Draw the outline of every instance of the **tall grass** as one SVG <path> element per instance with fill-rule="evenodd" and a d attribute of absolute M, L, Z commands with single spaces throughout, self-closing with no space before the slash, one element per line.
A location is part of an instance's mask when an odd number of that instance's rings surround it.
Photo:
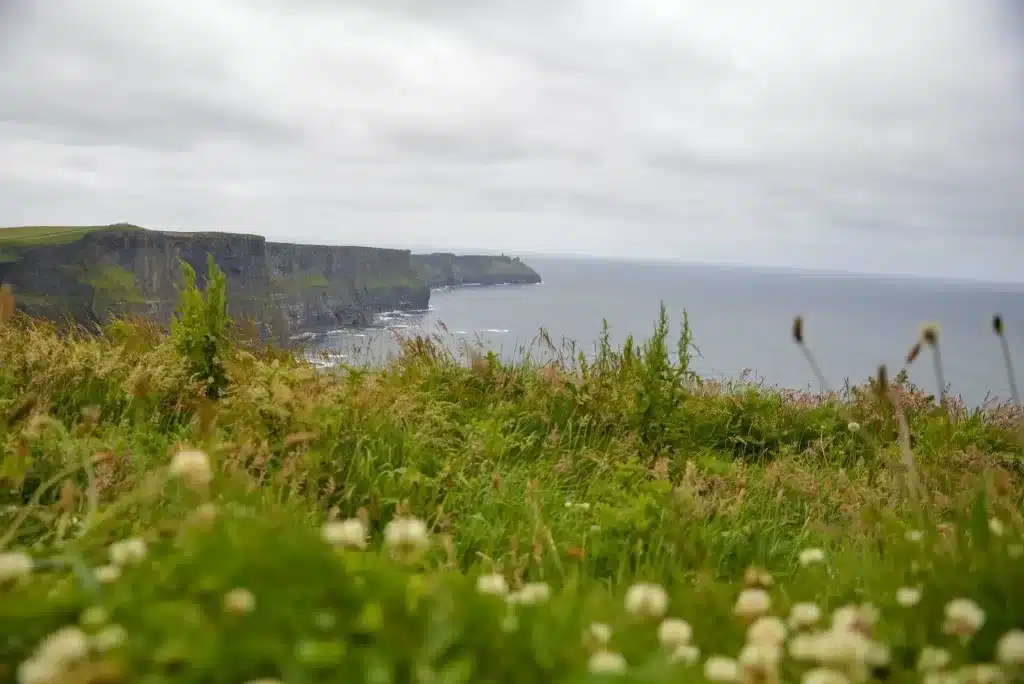
<path fill-rule="evenodd" d="M 905 375 L 816 394 L 700 379 L 692 370 L 693 334 L 685 317 L 679 340 L 669 340 L 669 319 L 663 307 L 649 339 L 612 347 L 605 327 L 594 355 L 538 337 L 551 353 L 510 363 L 474 347 L 456 353 L 434 336 L 404 338 L 401 353 L 375 368 L 344 366 L 326 370 L 281 350 L 224 338 L 207 359 L 184 331 L 171 338 L 143 322 L 120 321 L 93 335 L 23 318 L 6 305 L 0 327 L 0 417 L 4 447 L 0 493 L 0 682 L 247 681 L 430 682 L 667 681 L 740 678 L 748 682 L 919 680 L 918 661 L 930 646 L 949 652 L 933 673 L 966 682 L 1020 677 L 1014 630 L 1024 627 L 1023 415 L 1013 404 L 969 411 L 949 396 L 943 411 Z M 785 638 L 760 614 L 806 618 L 812 602 L 823 612 L 820 626 L 791 624 Z M 922 496 L 905 487 L 908 449 Z M 209 367 L 224 373 L 211 393 Z"/>

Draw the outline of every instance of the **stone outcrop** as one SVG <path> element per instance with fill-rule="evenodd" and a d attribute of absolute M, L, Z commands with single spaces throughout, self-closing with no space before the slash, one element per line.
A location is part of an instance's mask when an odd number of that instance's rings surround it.
<path fill-rule="evenodd" d="M 517 257 L 482 255 L 458 255 L 450 253 L 435 253 L 433 254 L 413 254 L 411 258 L 412 267 L 416 272 L 431 288 L 454 287 L 469 285 L 525 284 L 541 283 L 541 276 Z"/>

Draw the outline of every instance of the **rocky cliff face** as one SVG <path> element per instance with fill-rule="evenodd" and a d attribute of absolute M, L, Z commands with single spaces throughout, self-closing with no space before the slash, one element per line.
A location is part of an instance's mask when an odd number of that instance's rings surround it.
<path fill-rule="evenodd" d="M 269 243 L 261 236 L 218 233 L 177 233 L 146 230 L 129 225 L 91 228 L 0 229 L 0 282 L 12 284 L 18 307 L 33 315 L 53 319 L 70 319 L 83 324 L 101 322 L 120 314 L 141 315 L 165 324 L 170 321 L 178 300 L 177 290 L 182 281 L 179 258 L 194 267 L 203 285 L 208 252 L 226 275 L 230 313 L 236 318 L 249 318 L 287 328 L 290 333 L 372 323 L 374 313 L 394 309 L 427 308 L 430 288 L 412 271 L 409 251 L 355 247 L 336 247 Z"/>
<path fill-rule="evenodd" d="M 451 253 L 413 254 L 411 258 L 413 268 L 418 275 L 430 288 L 447 287 L 456 287 L 466 285 L 526 284 L 541 283 L 541 278 L 539 274 L 516 257 L 481 255 L 456 255 Z"/>

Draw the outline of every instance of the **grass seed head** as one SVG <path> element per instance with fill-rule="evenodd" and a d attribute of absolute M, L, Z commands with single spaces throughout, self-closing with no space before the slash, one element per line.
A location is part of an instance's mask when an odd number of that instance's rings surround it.
<path fill-rule="evenodd" d="M 705 678 L 714 682 L 733 683 L 740 682 L 742 678 L 742 670 L 739 663 L 734 659 L 718 655 L 712 655 L 705 661 L 704 672 Z"/>
<path fill-rule="evenodd" d="M 609 644 L 613 632 L 612 628 L 608 624 L 595 622 L 589 625 L 584 635 L 584 641 L 593 647 L 604 648 Z"/>
<path fill-rule="evenodd" d="M 771 597 L 765 590 L 758 588 L 747 588 L 740 593 L 734 606 L 733 612 L 740 618 L 751 622 L 757 618 L 767 613 L 771 607 Z"/>
<path fill-rule="evenodd" d="M 246 615 L 254 611 L 256 607 L 256 599 L 253 593 L 247 589 L 243 588 L 237 588 L 228 592 L 223 599 L 223 608 L 226 613 L 237 616 Z"/>
<path fill-rule="evenodd" d="M 477 579 L 476 586 L 477 592 L 483 595 L 498 596 L 506 596 L 509 590 L 508 583 L 504 575 L 497 573 L 482 575 Z"/>
<path fill-rule="evenodd" d="M 921 340 L 926 344 L 933 347 L 938 343 L 939 331 L 938 325 L 933 323 L 924 325 L 921 330 Z"/>
<path fill-rule="evenodd" d="M 796 603 L 790 608 L 789 623 L 790 629 L 799 630 L 806 629 L 814 626 L 822 619 L 822 612 L 820 608 L 816 603 L 810 602 Z"/>
<path fill-rule="evenodd" d="M 825 559 L 825 553 L 823 549 L 819 548 L 808 548 L 801 551 L 799 555 L 799 562 L 801 566 L 806 567 L 812 565 L 824 563 Z"/>
<path fill-rule="evenodd" d="M 594 674 L 621 674 L 626 672 L 628 666 L 624 657 L 619 653 L 603 650 L 595 652 L 591 655 L 588 661 L 588 670 Z"/>
<path fill-rule="evenodd" d="M 694 665 L 699 661 L 700 655 L 700 651 L 698 647 L 692 644 L 681 644 L 673 649 L 669 656 L 670 662 L 688 665 Z"/>
<path fill-rule="evenodd" d="M 689 643 L 692 639 L 693 631 L 691 625 L 687 622 L 681 619 L 675 618 L 666 618 L 660 623 L 658 631 L 658 637 L 659 641 L 663 646 L 670 647 L 675 647 Z"/>
<path fill-rule="evenodd" d="M 965 598 L 956 598 L 946 604 L 944 613 L 945 619 L 942 629 L 948 634 L 955 635 L 965 640 L 974 635 L 985 622 L 985 612 L 973 600 Z"/>
<path fill-rule="evenodd" d="M 992 322 L 992 326 L 993 330 L 997 336 L 1002 336 L 1004 333 L 1004 326 L 1002 317 L 999 313 L 993 316 Z"/>
<path fill-rule="evenodd" d="M 366 548 L 368 534 L 364 522 L 358 518 L 351 518 L 343 521 L 327 521 L 322 528 L 322 537 L 329 544 L 336 547 L 361 550 Z"/>
<path fill-rule="evenodd" d="M 920 602 L 922 595 L 921 589 L 914 587 L 900 587 L 896 592 L 896 600 L 899 605 L 906 608 L 912 607 L 916 605 Z"/>
<path fill-rule="evenodd" d="M 780 646 L 785 642 L 787 634 L 787 629 L 785 623 L 779 618 L 775 616 L 762 616 L 753 622 L 747 630 L 747 642 L 750 644 L 764 644 L 776 646 Z"/>
<path fill-rule="evenodd" d="M 169 467 L 170 476 L 181 478 L 190 488 L 201 489 L 209 485 L 213 478 L 213 473 L 209 458 L 205 452 L 197 450 L 184 450 L 175 454 Z"/>
<path fill-rule="evenodd" d="M 658 618 L 663 616 L 667 610 L 668 604 L 668 596 L 666 590 L 661 585 L 653 583 L 639 583 L 631 585 L 625 594 L 625 609 L 633 616 L 645 618 Z"/>
<path fill-rule="evenodd" d="M 147 554 L 147 546 L 145 540 L 135 537 L 112 543 L 109 548 L 109 557 L 113 565 L 121 567 L 139 564 L 144 560 Z"/>
<path fill-rule="evenodd" d="M 803 317 L 799 315 L 794 317 L 792 327 L 792 336 L 794 340 L 798 345 L 802 345 L 804 342 L 804 330 Z"/>
<path fill-rule="evenodd" d="M 385 527 L 384 534 L 384 543 L 394 555 L 405 558 L 409 558 L 417 556 L 426 550 L 429 545 L 429 538 L 426 524 L 422 520 L 412 517 L 401 517 L 389 521 Z"/>

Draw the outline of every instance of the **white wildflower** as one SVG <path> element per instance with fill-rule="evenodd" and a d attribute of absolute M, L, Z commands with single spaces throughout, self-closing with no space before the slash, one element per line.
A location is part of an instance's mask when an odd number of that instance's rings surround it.
<path fill-rule="evenodd" d="M 922 592 L 919 588 L 911 587 L 900 587 L 896 593 L 896 600 L 899 605 L 903 607 L 911 607 L 917 605 L 920 601 L 922 596 Z"/>
<path fill-rule="evenodd" d="M 364 549 L 366 546 L 368 533 L 365 524 L 359 518 L 352 518 L 341 521 L 327 521 L 322 528 L 322 537 L 329 544 L 336 547 L 355 549 Z"/>
<path fill-rule="evenodd" d="M 603 650 L 593 653 L 590 657 L 588 663 L 588 668 L 591 673 L 598 674 L 620 674 L 625 672 L 627 668 L 627 663 L 624 657 L 618 653 Z"/>
<path fill-rule="evenodd" d="M 761 644 L 779 646 L 785 642 L 787 631 L 786 625 L 780 618 L 773 616 L 762 616 L 752 623 L 748 629 L 747 634 L 747 642 L 750 644 Z"/>
<path fill-rule="evenodd" d="M 138 564 L 146 557 L 147 551 L 147 546 L 145 541 L 141 538 L 135 537 L 112 543 L 109 548 L 109 556 L 113 565 L 121 567 Z"/>
<path fill-rule="evenodd" d="M 751 566 L 745 571 L 744 580 L 745 586 L 752 587 L 768 588 L 772 586 L 774 582 L 773 576 L 765 569 L 755 566 Z"/>
<path fill-rule="evenodd" d="M 121 575 L 121 570 L 119 566 L 115 565 L 107 565 L 98 568 L 94 571 L 94 575 L 97 581 L 103 584 L 108 584 L 116 581 Z"/>
<path fill-rule="evenodd" d="M 103 652 L 110 651 L 121 647 L 127 640 L 127 632 L 121 625 L 113 624 L 103 628 L 91 637 L 91 645 L 96 651 Z"/>
<path fill-rule="evenodd" d="M 941 670 L 949 665 L 952 659 L 951 654 L 945 649 L 928 645 L 923 647 L 919 654 L 917 662 L 917 669 L 922 672 L 929 672 Z"/>
<path fill-rule="evenodd" d="M 658 631 L 658 637 L 659 641 L 663 646 L 670 647 L 675 647 L 689 643 L 692 637 L 693 631 L 689 623 L 681 619 L 675 618 L 666 618 L 660 623 Z"/>
<path fill-rule="evenodd" d="M 1024 665 L 1024 630 L 1020 629 L 1012 629 L 1001 636 L 997 643 L 996 650 L 996 659 L 1004 665 Z"/>
<path fill-rule="evenodd" d="M 919 543 L 923 540 L 924 536 L 923 531 L 913 529 L 906 531 L 905 536 L 908 542 L 915 543 Z"/>
<path fill-rule="evenodd" d="M 507 600 L 509 603 L 525 605 L 536 605 L 548 601 L 551 594 L 550 586 L 544 582 L 531 582 L 526 584 L 517 591 L 508 595 Z"/>
<path fill-rule="evenodd" d="M 825 553 L 823 549 L 819 548 L 807 548 L 800 553 L 798 558 L 800 565 L 806 567 L 815 564 L 819 564 L 825 562 Z"/>
<path fill-rule="evenodd" d="M 421 519 L 409 517 L 410 518 L 397 518 L 389 521 L 384 530 L 384 542 L 392 552 L 402 556 L 414 556 L 424 551 L 430 543 L 426 524 Z"/>
<path fill-rule="evenodd" d="M 169 470 L 171 476 L 180 478 L 189 486 L 193 488 L 205 487 L 213 480 L 213 474 L 209 458 L 206 453 L 198 450 L 185 450 L 177 453 L 172 459 Z"/>
<path fill-rule="evenodd" d="M 700 655 L 700 651 L 698 647 L 692 644 L 681 644 L 673 649 L 669 656 L 670 663 L 681 663 L 687 665 L 694 665 L 699 661 Z"/>
<path fill-rule="evenodd" d="M 18 684 L 56 684 L 64 675 L 63 667 L 59 664 L 42 658 L 34 657 L 19 664 L 16 675 Z"/>
<path fill-rule="evenodd" d="M 771 598 L 769 594 L 762 589 L 756 588 L 749 588 L 742 591 L 738 597 L 733 610 L 734 614 L 746 620 L 752 620 L 765 614 L 771 609 Z"/>
<path fill-rule="evenodd" d="M 847 428 L 852 433 L 858 433 L 861 429 L 861 425 L 856 422 L 849 422 Z"/>
<path fill-rule="evenodd" d="M 1005 535 L 1005 525 L 999 518 L 993 517 L 989 521 L 989 530 L 994 536 L 1001 537 Z"/>
<path fill-rule="evenodd" d="M 802 677 L 802 684 L 850 684 L 849 678 L 841 672 L 828 668 L 818 667 L 809 670 L 804 673 Z"/>
<path fill-rule="evenodd" d="M 778 644 L 760 643 L 749 643 L 744 646 L 739 655 L 738 660 L 744 671 L 748 675 L 747 680 L 756 681 L 774 680 L 781 657 L 781 650 Z"/>
<path fill-rule="evenodd" d="M 506 579 L 501 573 L 494 573 L 492 574 L 482 575 L 477 579 L 476 588 L 479 593 L 484 595 L 501 596 L 507 595 L 509 590 L 508 584 Z"/>
<path fill-rule="evenodd" d="M 613 631 L 611 627 L 604 623 L 591 623 L 588 628 L 586 634 L 585 639 L 591 643 L 598 646 L 603 647 L 607 646 L 611 639 Z"/>
<path fill-rule="evenodd" d="M 253 612 L 256 607 L 256 599 L 253 593 L 247 589 L 243 588 L 237 588 L 228 592 L 223 599 L 223 608 L 225 612 L 235 615 L 244 615 Z"/>
<path fill-rule="evenodd" d="M 840 629 L 847 629 L 866 633 L 870 632 L 878 617 L 878 611 L 870 602 L 858 605 L 851 604 L 840 607 L 833 612 L 832 621 L 832 627 Z"/>
<path fill-rule="evenodd" d="M 666 591 L 661 585 L 652 583 L 637 583 L 628 588 L 625 598 L 625 609 L 634 616 L 649 618 L 657 618 L 664 615 L 668 606 L 668 596 Z"/>
<path fill-rule="evenodd" d="M 0 553 L 0 585 L 15 581 L 30 575 L 34 567 L 34 561 L 30 556 L 22 552 L 14 551 Z"/>
<path fill-rule="evenodd" d="M 36 650 L 35 659 L 39 660 L 48 661 L 61 667 L 66 667 L 83 659 L 88 655 L 89 647 L 89 642 L 84 632 L 76 626 L 67 626 L 59 629 L 43 639 Z"/>
<path fill-rule="evenodd" d="M 789 626 L 795 630 L 805 629 L 813 626 L 821 620 L 822 612 L 818 605 L 812 602 L 794 604 L 791 608 L 789 618 Z"/>
<path fill-rule="evenodd" d="M 985 613 L 974 601 L 964 598 L 958 598 L 950 601 L 945 607 L 945 620 L 943 628 L 946 633 L 958 636 L 962 639 L 966 639 L 974 635 L 983 624 L 985 620 Z"/>
<path fill-rule="evenodd" d="M 741 669 L 739 664 L 736 660 L 722 656 L 715 655 L 709 657 L 705 663 L 704 670 L 705 678 L 710 681 L 719 682 L 727 682 L 732 683 L 741 681 Z"/>
<path fill-rule="evenodd" d="M 1005 678 L 1002 670 L 999 666 L 988 663 L 975 664 L 962 667 L 957 674 L 959 684 L 1001 684 Z"/>

